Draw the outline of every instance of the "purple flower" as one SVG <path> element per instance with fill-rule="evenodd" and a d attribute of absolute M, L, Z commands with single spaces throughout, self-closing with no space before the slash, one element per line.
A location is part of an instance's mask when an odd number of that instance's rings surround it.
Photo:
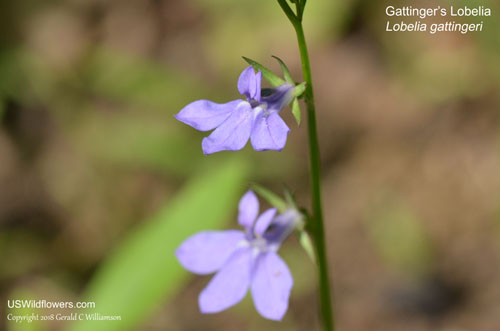
<path fill-rule="evenodd" d="M 238 81 L 238 90 L 247 100 L 235 100 L 224 104 L 220 104 L 205 100 L 200 100 L 190 103 L 175 115 L 176 119 L 195 128 L 200 131 L 207 131 L 215 129 L 209 136 L 204 138 L 202 142 L 202 148 L 205 155 L 225 150 L 235 151 L 240 150 L 245 146 L 249 138 L 254 149 L 258 151 L 273 150 L 282 150 L 285 145 L 288 133 L 290 130 L 286 124 L 279 115 L 280 110 L 290 103 L 294 96 L 294 86 L 286 84 L 270 89 L 261 89 L 262 72 L 255 73 L 253 67 L 249 66 L 241 74 Z"/>
<path fill-rule="evenodd" d="M 292 276 L 284 261 L 278 256 L 277 252 L 281 244 L 295 228 L 300 217 L 297 211 L 292 209 L 276 216 L 276 208 L 268 209 L 258 217 L 259 203 L 253 191 L 249 191 L 240 199 L 238 220 L 239 224 L 244 227 L 245 231 L 234 230 L 201 232 L 190 237 L 183 242 L 176 251 L 176 256 L 184 268 L 194 273 L 203 275 L 217 272 L 206 287 L 202 291 L 199 296 L 199 306 L 202 313 L 216 313 L 224 310 L 236 304 L 244 298 L 249 288 L 257 311 L 265 318 L 273 320 L 281 320 L 288 309 L 288 301 L 293 282 Z"/>

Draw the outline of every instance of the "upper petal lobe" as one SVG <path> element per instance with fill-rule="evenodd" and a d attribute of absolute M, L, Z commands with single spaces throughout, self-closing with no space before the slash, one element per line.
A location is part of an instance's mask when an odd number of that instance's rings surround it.
<path fill-rule="evenodd" d="M 266 116 L 263 110 L 257 117 L 251 135 L 251 142 L 254 149 L 258 151 L 273 150 L 282 150 L 286 144 L 287 136 L 290 130 L 286 124 L 277 113 L 273 112 L 268 116 Z"/>
<path fill-rule="evenodd" d="M 184 107 L 179 113 L 175 115 L 175 118 L 180 121 L 191 126 L 200 131 L 206 131 L 214 129 L 226 120 L 237 107 L 241 100 L 236 100 L 221 104 L 216 103 L 206 100 L 199 100 L 191 103 Z"/>
<path fill-rule="evenodd" d="M 202 140 L 202 149 L 205 154 L 210 154 L 225 150 L 235 151 L 241 149 L 247 144 L 253 124 L 253 110 L 249 103 L 241 100 L 237 107 L 225 121 L 207 137 Z"/>
<path fill-rule="evenodd" d="M 238 81 L 238 89 L 241 94 L 246 96 L 248 100 L 253 99 L 260 101 L 261 95 L 261 86 L 262 74 L 260 71 L 256 74 L 252 66 L 248 66 L 240 75 Z"/>
<path fill-rule="evenodd" d="M 242 226 L 247 229 L 248 233 L 250 231 L 257 217 L 259 210 L 259 202 L 257 197 L 253 191 L 249 190 L 240 200 L 238 208 L 238 223 Z"/>
<path fill-rule="evenodd" d="M 196 274 L 210 274 L 220 269 L 227 261 L 232 254 L 238 249 L 238 244 L 246 238 L 242 231 L 232 230 L 226 231 L 211 231 L 201 232 L 194 235 L 185 240 L 178 248 L 175 253 L 179 261 L 184 268 Z"/>
<path fill-rule="evenodd" d="M 235 251 L 228 261 L 217 274 L 213 277 L 209 283 L 202 291 L 199 296 L 199 306 L 202 313 L 216 313 L 224 310 L 234 305 L 243 299 L 247 292 L 249 287 L 252 262 L 252 248 L 246 247 Z"/>
<path fill-rule="evenodd" d="M 251 291 L 255 307 L 262 316 L 269 319 L 278 321 L 282 319 L 287 310 L 290 293 L 293 285 L 293 278 L 288 268 L 283 260 L 275 253 L 270 251 L 259 255 L 256 262 L 253 277 L 251 283 Z"/>

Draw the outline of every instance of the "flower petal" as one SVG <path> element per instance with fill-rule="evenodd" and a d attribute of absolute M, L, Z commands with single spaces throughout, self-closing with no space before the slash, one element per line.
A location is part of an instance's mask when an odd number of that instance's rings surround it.
<path fill-rule="evenodd" d="M 182 109 L 179 113 L 175 115 L 176 119 L 200 131 L 206 131 L 214 129 L 226 120 L 230 116 L 231 112 L 235 110 L 241 101 L 242 100 L 236 100 L 221 104 L 215 103 L 208 100 L 199 100 L 189 104 Z"/>
<path fill-rule="evenodd" d="M 272 219 L 271 226 L 267 229 L 263 235 L 262 235 L 268 244 L 268 248 L 277 251 L 283 242 L 296 228 L 302 216 L 294 209 L 290 209 L 276 216 Z"/>
<path fill-rule="evenodd" d="M 243 299 L 247 293 L 250 281 L 250 276 L 252 264 L 252 248 L 246 247 L 235 251 L 229 260 L 218 273 L 214 276 L 206 287 L 202 291 L 199 296 L 199 306 L 202 313 L 216 313 L 224 310 L 234 305 Z"/>
<path fill-rule="evenodd" d="M 255 223 L 254 232 L 257 235 L 262 236 L 270 224 L 274 217 L 278 209 L 274 208 L 270 208 L 261 214 Z"/>
<path fill-rule="evenodd" d="M 267 252 L 259 256 L 255 265 L 254 273 L 251 285 L 251 291 L 255 307 L 260 314 L 265 318 L 278 321 L 282 319 L 287 310 L 290 293 L 293 285 L 293 278 L 285 262 L 274 252 Z"/>
<path fill-rule="evenodd" d="M 240 200 L 238 208 L 239 212 L 238 217 L 238 223 L 250 232 L 251 229 L 257 217 L 259 210 L 259 202 L 257 197 L 253 191 L 249 190 Z"/>
<path fill-rule="evenodd" d="M 261 96 L 260 91 L 261 93 L 261 86 L 262 74 L 259 70 L 256 74 L 252 66 L 248 66 L 240 75 L 238 81 L 238 89 L 241 94 L 246 96 L 248 100 L 253 99 L 260 101 Z"/>
<path fill-rule="evenodd" d="M 252 99 L 259 101 L 261 100 L 261 88 L 262 76 L 262 72 L 260 71 L 259 70 L 256 74 L 255 79 L 256 83 L 255 92 L 253 96 L 252 95 Z"/>
<path fill-rule="evenodd" d="M 182 243 L 177 249 L 175 253 L 177 258 L 183 267 L 189 271 L 198 274 L 209 274 L 218 270 L 226 263 L 229 258 L 238 248 L 237 244 L 246 239 L 245 235 L 242 231 L 232 230 L 226 231 L 213 231 L 201 232 L 191 236 Z"/>
<path fill-rule="evenodd" d="M 286 124 L 277 113 L 272 113 L 267 117 L 262 110 L 257 117 L 251 135 L 251 142 L 254 149 L 258 151 L 273 150 L 282 150 L 286 144 L 287 136 L 290 130 Z"/>
<path fill-rule="evenodd" d="M 202 140 L 202 149 L 205 154 L 210 154 L 225 150 L 235 151 L 241 149 L 247 144 L 253 124 L 253 113 L 252 108 L 248 102 L 244 101 L 241 101 L 231 115 L 207 137 Z"/>

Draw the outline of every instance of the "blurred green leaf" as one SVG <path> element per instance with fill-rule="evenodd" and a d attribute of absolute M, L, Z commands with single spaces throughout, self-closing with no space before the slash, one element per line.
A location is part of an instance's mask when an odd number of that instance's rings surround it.
<path fill-rule="evenodd" d="M 70 328 L 75 331 L 100 330 L 110 331 L 135 329 L 163 302 L 180 290 L 183 281 L 187 280 L 187 272 L 183 270 L 173 254 L 177 246 L 190 235 L 201 230 L 222 228 L 230 215 L 235 211 L 247 170 L 244 163 L 236 160 L 219 166 L 214 170 L 205 172 L 192 179 L 180 193 L 152 218 L 137 229 L 117 247 L 116 251 L 103 264 L 88 288 L 85 299 L 96 303 L 95 312 L 105 315 L 121 315 L 122 321 L 79 321 Z M 90 313 L 90 309 L 83 312 Z"/>

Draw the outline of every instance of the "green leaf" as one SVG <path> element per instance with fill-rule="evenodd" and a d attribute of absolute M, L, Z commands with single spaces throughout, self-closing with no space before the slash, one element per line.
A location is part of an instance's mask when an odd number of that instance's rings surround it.
<path fill-rule="evenodd" d="M 252 189 L 259 195 L 266 200 L 273 206 L 277 208 L 279 212 L 283 212 L 290 208 L 286 202 L 277 195 L 274 193 L 257 184 L 252 184 Z"/>
<path fill-rule="evenodd" d="M 309 257 L 313 262 L 316 262 L 316 260 L 313 243 L 309 235 L 306 231 L 301 231 L 299 236 L 299 240 L 301 245 L 304 249 Z"/>
<path fill-rule="evenodd" d="M 272 57 L 276 59 L 279 63 L 281 67 L 284 77 L 286 82 L 292 85 L 295 85 L 295 83 L 292 77 L 288 68 L 284 62 L 278 57 L 273 55 Z"/>
<path fill-rule="evenodd" d="M 259 63 L 251 59 L 244 57 L 242 58 L 248 63 L 253 66 L 254 69 L 259 70 L 261 71 L 264 78 L 269 81 L 270 84 L 274 86 L 279 86 L 285 83 L 285 81 L 270 70 L 263 66 Z"/>
<path fill-rule="evenodd" d="M 177 292 L 188 278 L 188 274 L 180 265 L 174 255 L 175 250 L 183 240 L 192 234 L 202 230 L 223 228 L 230 215 L 234 214 L 247 172 L 246 163 L 231 161 L 212 170 L 202 173 L 188 183 L 170 202 L 148 221 L 141 225 L 119 244 L 116 250 L 103 264 L 90 284 L 84 297 L 85 301 L 93 301 L 96 305 L 95 310 L 87 309 L 81 313 L 89 314 L 95 312 L 104 315 L 120 315 L 122 320 L 106 321 L 98 321 L 84 320 L 70 326 L 71 331 L 97 331 L 132 330 L 137 329 L 160 304 Z"/>
<path fill-rule="evenodd" d="M 294 98 L 293 102 L 292 103 L 292 113 L 298 125 L 300 126 L 301 122 L 301 112 L 299 103 L 297 98 Z"/>

